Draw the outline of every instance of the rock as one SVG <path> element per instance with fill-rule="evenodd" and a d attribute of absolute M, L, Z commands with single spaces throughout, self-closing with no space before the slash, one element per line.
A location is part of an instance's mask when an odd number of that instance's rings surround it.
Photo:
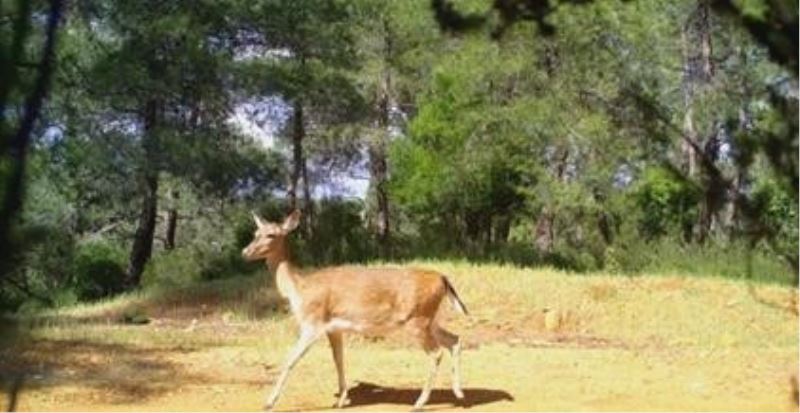
<path fill-rule="evenodd" d="M 559 328 L 561 323 L 561 319 L 560 314 L 558 310 L 546 310 L 544 321 L 545 329 L 546 331 L 551 332 L 557 331 Z"/>

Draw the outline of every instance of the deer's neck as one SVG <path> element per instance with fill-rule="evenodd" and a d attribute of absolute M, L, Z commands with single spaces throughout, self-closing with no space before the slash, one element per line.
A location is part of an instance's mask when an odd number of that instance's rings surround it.
<path fill-rule="evenodd" d="M 293 313 L 297 314 L 302 304 L 302 298 L 300 294 L 300 285 L 302 281 L 297 269 L 287 260 L 283 260 L 274 265 L 273 271 L 276 278 L 276 286 L 280 295 L 289 301 Z"/>

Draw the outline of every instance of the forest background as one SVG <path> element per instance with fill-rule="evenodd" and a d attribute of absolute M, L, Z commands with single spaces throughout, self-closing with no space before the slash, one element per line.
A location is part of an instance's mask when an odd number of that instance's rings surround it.
<path fill-rule="evenodd" d="M 293 240 L 296 259 L 307 266 L 432 258 L 505 263 L 624 275 L 671 273 L 720 276 L 796 286 L 798 266 L 797 3 L 777 0 L 508 1 L 240 0 L 198 1 L 7 1 L 0 7 L 0 218 L 0 310 L 23 313 L 95 300 L 135 289 L 172 288 L 214 279 L 260 274 L 264 266 L 244 263 L 239 253 L 253 235 L 252 210 L 276 221 L 294 207 L 303 210 L 303 224 Z"/>

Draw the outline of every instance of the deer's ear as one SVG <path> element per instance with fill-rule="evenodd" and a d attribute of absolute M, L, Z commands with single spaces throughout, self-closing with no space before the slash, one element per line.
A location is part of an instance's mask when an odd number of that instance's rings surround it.
<path fill-rule="evenodd" d="M 263 228 L 261 227 L 265 226 L 265 222 L 253 211 L 251 211 L 253 218 L 258 228 Z"/>
<path fill-rule="evenodd" d="M 300 210 L 296 209 L 286 217 L 281 225 L 281 229 L 286 233 L 290 232 L 297 228 L 299 224 L 301 215 Z"/>

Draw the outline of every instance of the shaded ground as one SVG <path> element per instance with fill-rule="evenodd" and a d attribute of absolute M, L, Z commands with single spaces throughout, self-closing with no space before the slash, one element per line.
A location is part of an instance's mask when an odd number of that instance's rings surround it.
<path fill-rule="evenodd" d="M 440 265 L 452 278 L 474 315 L 464 319 L 445 312 L 445 323 L 464 337 L 463 371 L 466 400 L 460 404 L 449 390 L 449 360 L 445 359 L 427 410 L 531 411 L 710 410 L 743 411 L 798 411 L 792 395 L 798 361 L 796 289 L 756 286 L 757 296 L 745 285 L 718 280 L 696 280 L 680 278 L 624 279 L 609 277 L 568 277 L 561 274 L 528 274 L 520 270 Z M 106 322 L 89 308 L 68 317 L 90 317 L 91 323 L 48 322 L 26 332 L 0 349 L 0 407 L 26 411 L 154 411 L 258 410 L 295 335 L 291 320 L 280 313 L 252 320 L 229 313 L 232 307 L 214 298 L 219 311 L 193 298 L 190 303 L 168 301 L 171 307 L 139 301 L 140 311 L 154 315 L 148 325 L 117 324 L 118 304 Z M 346 348 L 346 366 L 351 385 L 349 410 L 411 410 L 429 363 L 423 353 L 398 336 L 384 339 L 352 338 Z M 297 366 L 276 409 L 281 410 L 327 410 L 335 403 L 336 375 L 326 342 L 319 342 Z"/>

